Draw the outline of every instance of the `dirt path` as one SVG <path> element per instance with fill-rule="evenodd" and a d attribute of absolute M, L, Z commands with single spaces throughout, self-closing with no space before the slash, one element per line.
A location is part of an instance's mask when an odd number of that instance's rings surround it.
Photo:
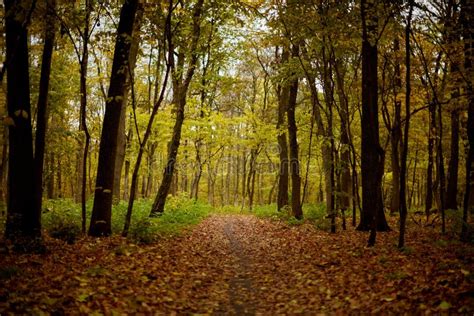
<path fill-rule="evenodd" d="M 0 314 L 89 314 L 96 313 L 109 314 L 207 315 L 354 314 L 378 313 L 382 314 L 439 313 L 446 310 L 452 313 L 469 314 L 474 311 L 473 290 L 474 248 L 461 245 L 434 245 L 439 236 L 410 229 L 408 239 L 419 241 L 410 243 L 410 252 L 399 252 L 394 245 L 397 237 L 396 232 L 378 235 L 377 248 L 365 248 L 366 234 L 351 230 L 333 235 L 316 229 L 310 225 L 290 226 L 284 223 L 240 215 L 213 215 L 181 237 L 166 239 L 152 245 L 136 245 L 118 236 L 104 239 L 82 239 L 72 246 L 52 239 L 46 239 L 50 253 L 45 255 L 14 255 L 0 256 Z"/>
<path fill-rule="evenodd" d="M 236 261 L 234 275 L 229 282 L 229 288 L 230 304 L 234 312 L 238 315 L 255 315 L 255 297 L 256 292 L 252 285 L 250 259 L 252 257 L 245 253 L 242 238 L 246 237 L 239 234 L 240 228 L 249 220 L 248 217 L 227 217 L 224 226 L 224 231 L 230 243 L 230 248 Z"/>

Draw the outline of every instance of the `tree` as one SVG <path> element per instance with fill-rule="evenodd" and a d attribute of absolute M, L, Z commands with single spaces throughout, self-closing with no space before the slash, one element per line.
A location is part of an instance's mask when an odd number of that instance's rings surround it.
<path fill-rule="evenodd" d="M 293 214 L 297 219 L 301 219 L 303 215 L 301 203 L 301 179 L 299 171 L 300 169 L 300 164 L 298 154 L 297 127 L 295 117 L 295 113 L 297 101 L 298 85 L 298 77 L 293 77 L 291 81 L 288 99 L 287 115 L 288 125 L 289 151 L 289 156 L 290 158 L 289 165 L 292 186 L 291 207 Z M 292 52 L 292 57 L 296 57 L 299 53 L 299 49 L 298 45 L 293 45 Z"/>
<path fill-rule="evenodd" d="M 411 48 L 410 43 L 411 27 L 414 2 L 411 0 L 409 2 L 409 10 L 405 30 L 405 47 L 406 85 L 405 96 L 406 94 L 405 103 L 405 121 L 403 137 L 403 143 L 400 161 L 400 189 L 399 193 L 400 201 L 400 223 L 398 248 L 403 248 L 405 244 L 405 236 L 406 220 L 408 211 L 407 202 L 407 162 L 408 152 L 409 130 L 410 124 L 411 80 Z"/>
<path fill-rule="evenodd" d="M 46 11 L 45 30 L 44 45 L 41 66 L 41 74 L 39 86 L 39 92 L 37 108 L 36 133 L 35 138 L 34 167 L 34 200 L 34 213 L 39 217 L 41 216 L 43 192 L 43 177 L 46 135 L 48 119 L 48 99 L 50 80 L 51 68 L 55 37 L 55 32 L 56 32 L 54 12 L 56 5 L 56 0 L 48 0 L 46 4 Z"/>
<path fill-rule="evenodd" d="M 164 212 L 164 208 L 166 200 L 171 184 L 175 167 L 178 151 L 180 144 L 182 127 L 184 120 L 184 113 L 186 104 L 188 88 L 194 75 L 198 59 L 198 47 L 201 31 L 201 18 L 204 0 L 198 0 L 194 6 L 192 17 L 192 28 L 190 50 L 189 48 L 190 58 L 187 66 L 187 70 L 184 75 L 184 60 L 185 56 L 183 52 L 178 53 L 178 60 L 175 64 L 175 46 L 169 43 L 169 62 L 171 66 L 173 90 L 173 103 L 175 106 L 176 120 L 174 125 L 172 138 L 169 144 L 168 151 L 168 156 L 166 166 L 163 173 L 162 181 L 150 212 L 150 216 L 154 216 Z M 184 50 L 184 46 L 179 48 Z"/>
<path fill-rule="evenodd" d="M 9 126 L 9 140 L 8 193 L 7 219 L 5 233 L 5 237 L 13 242 L 17 251 L 36 251 L 42 249 L 41 228 L 41 221 L 40 214 L 35 206 L 35 202 L 33 146 L 31 118 L 30 90 L 29 73 L 28 35 L 27 26 L 33 8 L 28 1 L 5 0 L 6 35 L 6 65 L 7 77 L 7 100 L 8 116 L 6 121 Z"/>
<path fill-rule="evenodd" d="M 377 5 L 372 1 L 368 0 L 361 0 L 361 7 L 362 29 L 362 108 L 361 131 L 362 136 L 361 147 L 362 200 L 362 212 L 358 230 L 371 230 L 369 241 L 369 245 L 373 246 L 375 242 L 376 231 L 385 231 L 389 229 L 384 213 L 383 206 L 381 186 L 384 163 L 384 152 L 379 141 L 378 104 L 378 84 L 377 71 L 378 51 L 377 47 L 378 33 Z"/>
<path fill-rule="evenodd" d="M 126 84 L 129 73 L 129 57 L 131 48 L 133 27 L 138 4 L 138 0 L 126 0 L 122 6 L 117 33 L 112 69 L 101 136 L 94 202 L 89 230 L 89 236 L 107 236 L 111 234 L 111 218 L 112 196 L 114 181 L 114 174 L 120 117 L 123 110 L 123 100 L 126 89 Z"/>
<path fill-rule="evenodd" d="M 472 13 L 474 9 L 474 2 L 471 0 L 461 0 L 461 18 L 462 32 L 464 43 L 464 77 L 467 79 L 465 83 L 466 89 L 466 97 L 468 105 L 468 118 L 467 122 L 468 140 L 468 153 L 466 159 L 466 180 L 464 197 L 463 202 L 463 223 L 461 233 L 461 240 L 467 241 L 469 236 L 468 233 L 468 213 L 474 209 L 474 199 L 472 195 L 474 187 L 474 100 L 473 79 L 472 81 L 474 70 L 473 64 L 474 58 L 474 38 L 473 17 Z"/>
<path fill-rule="evenodd" d="M 289 204 L 288 190 L 289 186 L 288 181 L 289 177 L 288 149 L 286 132 L 284 128 L 285 124 L 285 114 L 287 113 L 289 93 L 288 85 L 284 84 L 285 85 L 279 85 L 277 89 L 278 99 L 278 119 L 277 124 L 278 134 L 277 138 L 279 149 L 279 163 L 278 182 L 277 205 L 277 209 L 281 210 Z M 282 63 L 288 62 L 289 54 L 287 49 L 284 49 L 282 55 Z"/>

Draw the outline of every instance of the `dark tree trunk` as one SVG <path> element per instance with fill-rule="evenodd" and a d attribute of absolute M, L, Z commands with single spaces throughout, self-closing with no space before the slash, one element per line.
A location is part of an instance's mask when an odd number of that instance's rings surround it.
<path fill-rule="evenodd" d="M 458 175 L 459 153 L 459 111 L 453 110 L 451 113 L 451 139 L 450 158 L 448 166 L 447 181 L 446 199 L 446 203 L 445 208 L 450 209 L 456 210 L 458 207 L 457 201 L 458 185 Z"/>
<path fill-rule="evenodd" d="M 90 0 L 86 0 L 85 24 L 82 33 L 82 56 L 78 56 L 80 64 L 80 114 L 79 131 L 84 133 L 84 139 L 80 138 L 77 165 L 77 186 L 76 191 L 80 192 L 81 212 L 82 222 L 81 220 L 82 233 L 86 233 L 86 204 L 87 192 L 86 188 L 87 182 L 87 160 L 90 142 L 90 136 L 87 124 L 87 79 L 89 55 L 89 47 L 90 17 L 92 9 L 92 3 Z M 76 194 L 76 202 L 78 199 L 79 194 Z"/>
<path fill-rule="evenodd" d="M 95 193 L 94 204 L 89 231 L 89 236 L 109 236 L 111 233 L 111 218 L 112 196 L 114 181 L 114 176 L 120 117 L 123 110 L 123 100 L 126 89 L 126 82 L 129 74 L 128 65 L 131 47 L 131 42 L 129 39 L 132 35 L 133 28 L 138 4 L 138 0 L 126 0 L 121 9 L 120 19 L 118 27 L 111 75 L 100 145 Z"/>
<path fill-rule="evenodd" d="M 34 200 L 34 211 L 40 222 L 42 207 L 43 185 L 44 155 L 45 157 L 45 143 L 48 118 L 48 113 L 47 109 L 52 58 L 55 36 L 55 21 L 54 12 L 56 4 L 56 0 L 47 0 L 47 14 L 45 26 L 45 36 L 42 59 L 38 101 L 37 108 L 37 117 L 35 143 L 34 168 Z"/>
<path fill-rule="evenodd" d="M 400 201 L 400 209 L 399 236 L 398 247 L 403 248 L 405 244 L 405 238 L 406 220 L 408 211 L 407 204 L 407 164 L 408 150 L 409 132 L 410 120 L 411 74 L 411 51 L 410 45 L 411 23 L 414 2 L 413 0 L 409 0 L 409 11 L 407 19 L 407 23 L 405 29 L 405 63 L 406 67 L 405 112 L 405 120 L 402 150 L 400 158 L 400 189 L 399 193 Z"/>
<path fill-rule="evenodd" d="M 435 102 L 430 102 L 429 107 L 429 127 L 428 138 L 429 136 L 428 143 L 428 161 L 426 183 L 425 211 L 426 215 L 428 219 L 432 208 L 433 198 L 434 185 L 433 180 L 434 158 L 434 143 L 436 135 L 435 131 L 436 125 L 436 109 Z"/>
<path fill-rule="evenodd" d="M 461 24 L 463 27 L 464 49 L 464 63 L 465 79 L 467 77 L 466 88 L 468 107 L 468 118 L 467 122 L 468 140 L 468 154 L 466 158 L 466 180 L 463 207 L 463 223 L 461 231 L 461 240 L 465 241 L 469 240 L 468 218 L 468 214 L 474 210 L 474 200 L 472 197 L 472 193 L 474 189 L 474 96 L 473 83 L 474 39 L 474 23 L 473 19 L 474 1 L 470 0 L 461 0 Z"/>
<path fill-rule="evenodd" d="M 27 21 L 29 8 L 23 8 L 20 1 L 6 0 L 5 5 L 7 77 L 7 100 L 8 116 L 6 122 L 9 127 L 9 153 L 8 176 L 8 197 L 7 218 L 5 230 L 5 237 L 12 241 L 17 251 L 35 251 L 42 250 L 40 214 L 35 206 L 34 189 L 33 146 L 31 116 L 29 74 Z"/>
<path fill-rule="evenodd" d="M 175 124 L 173 130 L 173 134 L 172 139 L 169 145 L 167 163 L 163 173 L 162 181 L 157 194 L 154 202 L 152 208 L 150 216 L 155 216 L 160 214 L 164 212 L 164 208 L 167 196 L 170 189 L 172 183 L 175 165 L 179 147 L 180 144 L 182 127 L 184 120 L 184 113 L 186 102 L 186 94 L 183 95 L 181 91 L 177 91 L 179 98 L 176 105 L 176 117 Z"/>
<path fill-rule="evenodd" d="M 298 80 L 297 78 L 292 81 L 290 88 L 287 111 L 289 144 L 290 170 L 292 188 L 291 201 L 291 206 L 292 212 L 295 218 L 300 219 L 303 217 L 301 202 L 301 184 L 299 160 L 298 153 L 297 130 L 295 114 L 298 89 Z M 292 50 L 292 54 L 295 58 L 299 54 L 299 50 L 298 46 L 294 46 Z"/>
<path fill-rule="evenodd" d="M 363 36 L 362 45 L 362 88 L 361 151 L 362 198 L 362 209 L 360 223 L 356 229 L 366 231 L 371 230 L 371 235 L 369 238 L 369 245 L 375 245 L 375 232 L 389 230 L 384 213 L 381 188 L 384 165 L 384 153 L 379 141 L 378 96 L 378 90 L 377 67 L 378 55 L 377 44 L 373 42 L 378 36 L 377 17 L 375 16 L 376 8 L 373 2 L 362 0 L 361 5 L 362 27 Z"/>
<path fill-rule="evenodd" d="M 134 26 L 132 33 L 132 42 L 130 50 L 129 63 L 129 74 L 123 99 L 122 109 L 119 124 L 117 144 L 117 151 L 115 163 L 113 199 L 115 203 L 119 203 L 121 196 L 121 180 L 122 168 L 124 163 L 126 151 L 126 135 L 125 131 L 126 115 L 126 110 L 130 88 L 133 83 L 133 74 L 135 69 L 140 39 L 140 30 L 143 13 L 143 6 L 139 4 L 137 9 Z"/>
<path fill-rule="evenodd" d="M 341 144 L 339 169 L 340 167 L 340 178 L 339 176 L 340 190 L 339 207 L 344 214 L 349 209 L 352 193 L 352 188 L 351 190 L 352 183 L 350 167 L 351 167 L 351 151 L 350 128 L 349 103 L 347 95 L 344 86 L 344 79 L 340 67 L 340 62 L 334 62 L 338 95 L 341 105 L 338 109 L 339 113 L 341 128 L 340 142 Z"/>
<path fill-rule="evenodd" d="M 400 175 L 401 171 L 400 160 L 400 150 L 402 133 L 401 118 L 401 102 L 399 99 L 399 94 L 402 85 L 401 78 L 401 69 L 400 64 L 397 60 L 395 66 L 394 100 L 394 116 L 392 129 L 390 133 L 391 155 L 392 184 L 390 212 L 393 214 L 400 211 Z M 400 44 L 398 38 L 394 42 L 394 49 L 395 53 L 398 53 L 400 49 Z"/>
<path fill-rule="evenodd" d="M 437 169 L 438 197 L 439 203 L 438 207 L 441 214 L 442 226 L 442 233 L 445 233 L 446 228 L 445 225 L 445 189 L 445 174 L 443 152 L 443 141 L 442 143 L 443 135 L 442 107 L 442 106 L 438 101 L 437 108 L 437 120 L 438 118 L 437 126 L 437 142 L 436 146 L 437 152 L 436 151 Z"/>
<path fill-rule="evenodd" d="M 176 112 L 176 118 L 172 137 L 168 149 L 168 156 L 167 163 L 164 170 L 162 181 L 150 212 L 150 216 L 155 216 L 163 213 L 167 197 L 172 181 L 177 156 L 181 138 L 181 132 L 184 119 L 184 114 L 186 102 L 186 97 L 189 86 L 194 75 L 198 59 L 198 54 L 197 49 L 201 31 L 200 23 L 204 0 L 199 0 L 195 5 L 193 11 L 192 39 L 189 50 L 191 56 L 184 80 L 182 78 L 183 73 L 184 58 L 182 54 L 178 54 L 178 61 L 176 66 L 174 58 L 175 50 L 171 42 L 169 44 L 169 61 L 172 73 L 173 85 L 174 101 Z"/>
<path fill-rule="evenodd" d="M 289 198 L 288 194 L 289 184 L 289 169 L 287 137 L 286 133 L 285 122 L 289 92 L 289 87 L 284 83 L 278 90 L 278 120 L 277 124 L 278 134 L 277 138 L 278 142 L 279 156 L 278 190 L 277 197 L 277 210 L 280 211 L 289 204 Z M 286 62 L 288 60 L 289 54 L 285 48 L 282 57 L 282 62 Z"/>

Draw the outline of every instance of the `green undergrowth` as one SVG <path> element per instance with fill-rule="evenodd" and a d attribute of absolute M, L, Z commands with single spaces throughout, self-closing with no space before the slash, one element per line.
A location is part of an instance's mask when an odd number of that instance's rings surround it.
<path fill-rule="evenodd" d="M 144 243 L 150 243 L 156 241 L 161 238 L 175 236 L 181 234 L 183 231 L 200 222 L 212 212 L 212 207 L 199 201 L 195 201 L 181 196 L 176 197 L 169 197 L 166 204 L 165 211 L 161 216 L 149 218 L 153 200 L 141 199 L 135 201 L 132 216 L 131 226 L 129 232 L 129 238 L 137 242 Z M 69 199 L 45 200 L 42 219 L 43 227 L 50 236 L 72 243 L 81 235 L 81 205 Z M 121 234 L 128 205 L 127 201 L 122 201 L 112 207 L 112 230 L 113 234 Z M 87 219 L 90 219 L 92 207 L 92 201 L 88 201 L 87 206 Z M 87 229 L 89 222 L 87 222 Z"/>
<path fill-rule="evenodd" d="M 292 215 L 290 208 L 286 208 L 280 211 L 277 210 L 276 204 L 270 204 L 268 205 L 260 205 L 254 206 L 251 211 L 249 208 L 243 208 L 240 206 L 224 206 L 216 210 L 218 213 L 229 214 L 251 214 L 261 218 L 283 221 L 290 225 L 300 225 L 306 222 L 315 225 L 318 229 L 329 230 L 330 220 L 326 218 L 326 211 L 325 204 L 307 204 L 303 205 L 303 219 L 299 220 Z"/>

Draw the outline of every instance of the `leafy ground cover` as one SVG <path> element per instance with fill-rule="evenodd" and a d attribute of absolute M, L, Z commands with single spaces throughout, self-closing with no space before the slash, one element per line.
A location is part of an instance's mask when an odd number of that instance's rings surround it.
<path fill-rule="evenodd" d="M 409 230 L 408 247 L 401 251 L 396 248 L 397 231 L 378 235 L 378 242 L 375 248 L 365 248 L 367 235 L 351 228 L 333 235 L 318 228 L 311 222 L 289 223 L 283 220 L 270 220 L 263 212 L 255 211 L 262 216 L 229 214 L 213 214 L 186 231 L 172 237 L 156 239 L 146 244 L 118 237 L 99 239 L 81 238 L 71 245 L 60 240 L 47 238 L 49 253 L 42 255 L 1 255 L 0 262 L 0 313 L 90 313 L 97 312 L 105 314 L 121 313 L 206 314 L 234 314 L 245 315 L 363 313 L 436 313 L 469 314 L 474 313 L 474 249 L 472 245 L 458 243 L 440 235 L 437 228 L 412 226 Z"/>

